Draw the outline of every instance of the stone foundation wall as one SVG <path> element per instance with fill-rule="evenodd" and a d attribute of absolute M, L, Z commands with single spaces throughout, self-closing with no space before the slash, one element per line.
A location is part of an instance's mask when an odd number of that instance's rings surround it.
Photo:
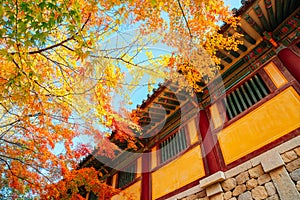
<path fill-rule="evenodd" d="M 170 199 L 193 200 L 262 200 L 260 199 L 269 200 L 293 200 L 300 199 L 300 151 L 299 140 L 297 145 L 298 146 L 287 151 L 281 152 L 284 147 L 276 151 L 269 152 L 263 155 L 246 162 L 226 172 L 220 172 L 200 181 L 200 191 L 194 194 L 178 198 L 170 198 Z"/>
<path fill-rule="evenodd" d="M 281 154 L 281 156 L 285 164 L 285 166 L 287 170 L 289 173 L 290 177 L 294 183 L 298 191 L 300 192 L 300 147 L 299 147 L 290 151 L 284 152 L 286 153 Z"/>
<path fill-rule="evenodd" d="M 278 195 L 274 185 L 269 174 L 264 172 L 261 165 L 259 165 L 246 171 L 241 173 L 235 177 L 225 180 L 221 185 L 224 192 L 223 196 L 225 200 L 232 200 L 237 198 L 241 200 L 259 199 L 278 199 Z"/>

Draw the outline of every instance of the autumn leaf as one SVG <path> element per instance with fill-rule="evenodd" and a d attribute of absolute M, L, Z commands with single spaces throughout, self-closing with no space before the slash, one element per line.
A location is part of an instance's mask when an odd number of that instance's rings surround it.
<path fill-rule="evenodd" d="M 157 81 L 171 79 L 183 84 L 183 80 L 196 91 L 202 91 L 199 82 L 204 81 L 205 83 L 215 76 L 219 61 L 215 54 L 219 49 L 236 50 L 240 35 L 224 36 L 219 32 L 220 28 L 217 22 L 223 21 L 235 28 L 238 23 L 238 18 L 233 17 L 222 1 L 208 0 L 174 1 L 152 0 L 132 0 L 128 1 L 110 0 L 97 1 L 93 0 L 43 0 L 39 1 L 25 0 L 11 1 L 2 1 L 0 9 L 0 123 L 0 169 L 1 177 L 6 183 L 5 187 L 11 188 L 20 194 L 25 193 L 39 196 L 46 199 L 81 199 L 79 188 L 84 187 L 86 192 L 92 191 L 99 196 L 111 197 L 117 191 L 102 182 L 98 171 L 91 168 L 78 169 L 78 162 L 95 148 L 103 155 L 113 158 L 116 146 L 108 140 L 107 134 L 115 133 L 115 139 L 127 143 L 127 149 L 137 149 L 136 135 L 141 129 L 138 123 L 138 117 L 122 111 L 135 101 L 129 98 L 129 92 L 139 87 L 146 87 L 150 90 Z M 147 45 L 154 45 L 162 41 L 175 51 L 158 57 Z M 115 38 L 128 24 L 138 28 L 134 32 L 137 36 L 122 42 Z M 83 134 L 95 142 L 95 146 L 91 147 L 73 141 Z M 115 99 L 121 99 L 119 104 L 116 110 Z M 142 82 L 145 75 L 149 78 L 147 83 Z M 104 41 L 113 40 L 108 46 Z M 160 36 L 153 41 L 152 35 Z M 141 62 L 140 57 L 148 59 Z M 60 146 L 63 151 L 57 152 Z"/>

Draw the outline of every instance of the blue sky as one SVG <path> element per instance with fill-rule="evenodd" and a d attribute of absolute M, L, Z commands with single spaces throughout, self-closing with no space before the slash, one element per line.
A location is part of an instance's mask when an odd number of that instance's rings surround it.
<path fill-rule="evenodd" d="M 241 7 L 242 3 L 241 5 L 241 0 L 224 0 L 225 4 L 230 6 L 231 10 L 233 8 L 237 8 L 237 9 Z"/>
<path fill-rule="evenodd" d="M 131 107 L 131 109 L 135 109 L 135 108 L 137 104 L 141 104 L 144 99 L 147 99 L 147 96 L 148 92 L 147 87 L 137 87 L 133 92 L 131 98 L 131 100 L 133 103 Z M 237 9 L 241 7 L 242 6 L 241 1 L 242 0 L 224 0 L 225 5 L 228 5 L 230 9 L 237 8 Z M 161 50 L 166 51 L 163 53 L 169 53 L 173 51 L 168 47 L 163 45 L 161 46 L 154 45 L 156 46 L 151 47 L 154 49 L 159 49 L 160 50 L 159 52 L 163 51 Z M 153 54 L 157 54 L 157 52 L 153 52 Z M 156 50 L 152 50 L 154 51 Z M 116 104 L 118 104 L 117 102 Z M 150 93 L 151 95 L 151 92 Z"/>
<path fill-rule="evenodd" d="M 148 87 L 146 86 L 138 86 L 138 87 L 134 89 L 130 95 L 130 100 L 132 101 L 132 105 L 128 108 L 131 109 L 135 109 L 137 104 L 141 105 L 143 100 L 147 99 L 148 91 Z M 173 51 L 168 47 L 166 46 L 162 46 L 162 44 L 158 45 L 152 46 L 150 48 L 154 55 L 167 53 L 168 54 Z M 127 26 L 123 26 L 124 30 L 119 30 L 121 31 L 123 35 L 121 37 L 125 36 L 125 40 L 127 39 L 131 40 L 132 34 L 132 33 L 135 34 L 136 27 L 135 26 L 131 26 L 125 25 Z M 224 0 L 225 4 L 229 6 L 230 8 L 231 9 L 236 8 L 240 8 L 241 6 L 241 1 L 239 0 Z M 107 44 L 109 46 L 120 46 L 116 43 L 123 43 L 119 40 L 123 40 L 121 38 L 115 39 L 113 35 L 111 39 Z M 112 98 L 114 99 L 113 103 L 116 110 L 120 109 L 119 108 L 120 102 L 123 99 L 116 97 Z M 90 142 L 90 140 L 89 139 L 84 137 L 80 137 L 81 142 L 86 143 Z M 145 58 L 143 55 L 140 59 L 139 57 L 138 60 L 144 60 Z M 147 83 L 147 79 L 142 82 Z M 159 86 L 155 85 L 154 87 L 156 88 Z M 106 43 L 104 40 L 104 44 Z M 125 82 L 128 82 L 128 78 L 127 81 Z M 152 93 L 151 91 L 150 94 Z"/>

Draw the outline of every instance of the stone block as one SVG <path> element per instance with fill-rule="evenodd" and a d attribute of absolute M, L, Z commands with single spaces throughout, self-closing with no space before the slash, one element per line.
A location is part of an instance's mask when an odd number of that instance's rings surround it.
<path fill-rule="evenodd" d="M 200 182 L 200 187 L 203 188 L 205 188 L 215 183 L 221 182 L 221 181 L 225 180 L 225 177 L 224 172 L 218 171 L 220 172 L 217 172 L 201 180 L 200 180 L 199 184 Z"/>
<path fill-rule="evenodd" d="M 209 195 L 209 197 L 219 193 L 223 192 L 222 188 L 220 184 L 221 183 L 217 183 L 215 184 L 210 186 L 206 188 L 206 193 L 208 197 Z"/>
<path fill-rule="evenodd" d="M 265 199 L 267 200 L 279 200 L 279 196 L 276 194 L 275 194 L 271 196 L 267 198 Z"/>
<path fill-rule="evenodd" d="M 196 200 L 197 198 L 195 194 L 193 195 L 189 195 L 191 196 L 186 197 L 186 200 Z"/>
<path fill-rule="evenodd" d="M 188 197 L 192 195 L 193 196 L 195 195 L 197 200 L 197 198 L 205 197 L 206 195 L 206 191 L 202 189 L 199 185 L 197 185 L 195 186 L 190 188 L 173 196 L 169 198 L 168 199 L 168 200 L 175 199 L 181 199 L 185 197 Z M 204 192 L 204 195 L 202 196 L 198 196 L 199 194 L 203 194 Z"/>
<path fill-rule="evenodd" d="M 258 181 L 257 180 L 252 178 L 253 179 L 248 180 L 246 183 L 246 189 L 249 190 L 253 189 L 254 188 L 258 185 Z"/>
<path fill-rule="evenodd" d="M 300 158 L 297 158 L 297 159 L 291 162 L 286 165 L 286 169 L 290 172 L 294 171 L 295 170 L 300 168 Z"/>
<path fill-rule="evenodd" d="M 262 185 L 270 181 L 271 179 L 270 175 L 269 174 L 265 174 L 259 177 L 258 178 L 257 180 L 259 185 Z"/>
<path fill-rule="evenodd" d="M 232 195 L 234 196 L 238 196 L 244 192 L 246 191 L 246 187 L 243 183 L 242 185 L 239 185 L 233 190 Z"/>
<path fill-rule="evenodd" d="M 226 180 L 221 184 L 223 189 L 225 190 L 223 191 L 229 191 L 235 188 L 237 184 L 236 181 L 236 179 L 232 178 L 230 178 Z"/>
<path fill-rule="evenodd" d="M 276 190 L 274 184 L 271 182 L 269 182 L 265 184 L 265 188 L 269 196 L 271 196 L 275 194 L 276 194 Z"/>
<path fill-rule="evenodd" d="M 297 157 L 297 153 L 296 155 L 295 151 L 291 150 L 291 151 L 286 152 L 283 154 L 281 156 L 284 162 L 287 163 L 292 161 L 296 159 Z"/>
<path fill-rule="evenodd" d="M 198 198 L 202 198 L 206 196 L 206 191 L 204 190 L 202 191 L 201 191 L 197 193 L 196 194 L 197 199 Z"/>
<path fill-rule="evenodd" d="M 264 172 L 261 165 L 259 165 L 255 167 L 248 170 L 250 177 L 251 178 L 257 178 L 262 175 L 264 174 Z"/>
<path fill-rule="evenodd" d="M 245 162 L 225 172 L 225 177 L 227 178 L 231 178 L 243 172 L 248 170 L 248 169 L 252 168 L 252 165 L 250 161 L 246 161 L 248 162 Z"/>
<path fill-rule="evenodd" d="M 300 192 L 300 181 L 298 181 L 296 185 L 297 190 Z"/>
<path fill-rule="evenodd" d="M 249 175 L 248 171 L 244 172 L 243 172 L 236 177 L 236 181 L 238 185 L 240 185 L 244 183 L 248 180 L 249 180 Z"/>
<path fill-rule="evenodd" d="M 262 157 L 261 164 L 265 173 L 269 173 L 268 172 L 280 167 L 284 165 L 284 163 L 280 155 L 276 152 L 272 151 L 267 153 Z"/>
<path fill-rule="evenodd" d="M 275 187 L 279 195 L 279 198 L 285 200 L 285 199 L 290 200 L 295 199 L 300 199 L 300 195 L 296 188 L 295 184 L 294 183 L 291 179 L 288 173 L 284 167 L 282 167 L 270 172 L 270 175 L 274 184 Z"/>
<path fill-rule="evenodd" d="M 210 200 L 224 200 L 223 193 L 220 193 L 215 195 L 211 197 L 210 196 Z"/>
<path fill-rule="evenodd" d="M 242 193 L 240 196 L 239 194 L 238 200 L 252 200 L 253 199 L 250 191 L 246 191 L 248 192 Z"/>
<path fill-rule="evenodd" d="M 297 169 L 294 171 L 290 173 L 291 178 L 295 181 L 300 181 L 300 168 L 298 169 Z"/>
<path fill-rule="evenodd" d="M 276 147 L 275 146 L 276 151 L 280 153 L 281 154 L 293 149 L 294 149 L 299 146 L 300 142 L 300 136 L 298 136 L 294 138 Z"/>
<path fill-rule="evenodd" d="M 228 192 L 225 192 L 223 196 L 224 196 L 224 200 L 229 200 L 232 196 L 232 192 L 230 191 L 226 191 Z"/>
<path fill-rule="evenodd" d="M 300 147 L 295 148 L 294 150 L 298 157 L 299 156 L 300 158 Z"/>
<path fill-rule="evenodd" d="M 264 155 L 262 154 L 258 156 L 251 159 L 250 161 L 252 166 L 254 167 L 261 164 L 261 157 Z"/>
<path fill-rule="evenodd" d="M 265 188 L 266 187 L 260 186 L 258 186 L 251 191 L 251 192 L 253 199 L 257 200 L 266 199 L 268 196 L 267 192 Z"/>
<path fill-rule="evenodd" d="M 233 197 L 228 200 L 237 200 L 236 197 Z"/>

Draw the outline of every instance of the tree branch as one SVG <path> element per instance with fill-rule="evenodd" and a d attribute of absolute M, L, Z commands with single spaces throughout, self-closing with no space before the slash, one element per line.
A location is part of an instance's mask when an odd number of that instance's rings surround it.
<path fill-rule="evenodd" d="M 90 19 L 91 15 L 90 13 L 87 19 L 79 31 L 72 36 L 60 42 L 53 45 L 47 47 L 43 49 L 41 49 L 34 51 L 28 52 L 29 55 L 40 53 L 46 51 L 57 47 L 62 45 L 67 42 L 74 39 L 76 35 L 78 35 L 80 31 L 81 31 L 82 31 Z M 11 55 L 17 54 L 19 52 L 10 52 L 12 53 L 8 53 Z"/>
<path fill-rule="evenodd" d="M 29 183 L 29 184 L 33 185 L 35 184 L 25 178 L 17 175 L 18 174 L 15 174 L 11 168 L 11 167 L 7 161 L 1 158 L 0 159 L 1 160 L 5 163 L 12 175 L 16 177 Z"/>
<path fill-rule="evenodd" d="M 26 149 L 35 153 L 37 153 L 35 151 L 25 146 L 24 144 L 20 143 L 13 142 L 2 138 L 0 138 L 0 140 L 1 140 L 7 143 L 18 146 L 18 147 Z"/>
<path fill-rule="evenodd" d="M 190 28 L 188 24 L 187 18 L 186 17 L 184 11 L 180 2 L 180 0 L 177 0 L 179 7 L 182 13 L 184 19 L 189 32 L 190 37 L 193 38 Z"/>

